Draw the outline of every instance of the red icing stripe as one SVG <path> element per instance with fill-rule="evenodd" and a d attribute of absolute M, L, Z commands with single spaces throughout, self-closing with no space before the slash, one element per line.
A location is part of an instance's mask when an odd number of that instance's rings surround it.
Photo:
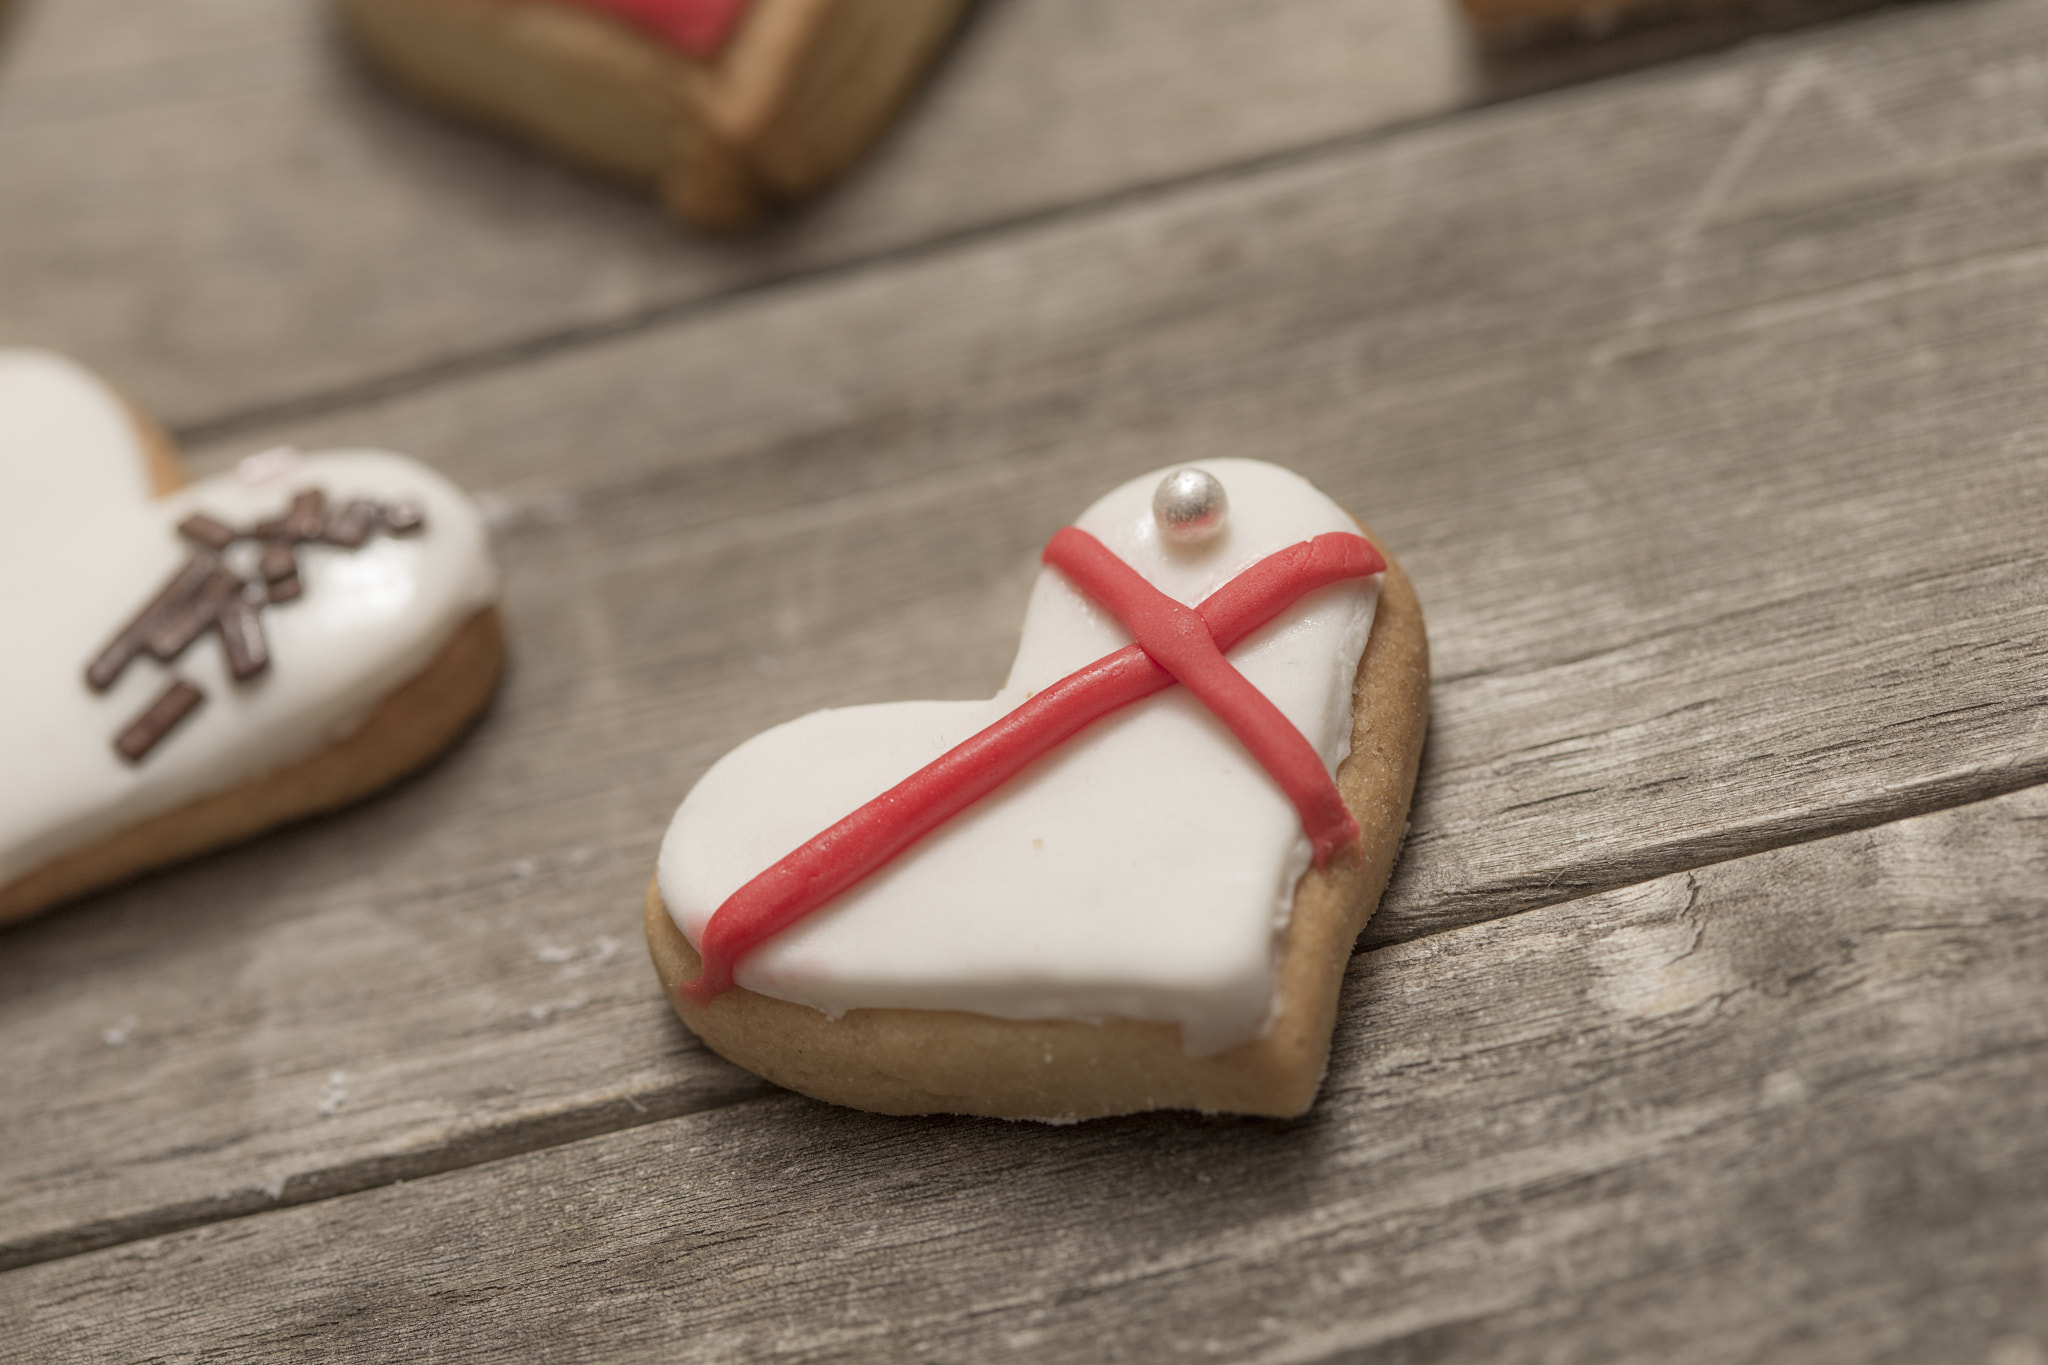
<path fill-rule="evenodd" d="M 1226 725 L 1282 789 L 1296 809 L 1312 842 L 1317 867 L 1358 836 L 1358 829 L 1315 749 L 1283 713 L 1225 659 L 1202 615 L 1163 594 L 1088 533 L 1070 525 L 1056 534 L 1044 551 L 1043 558 L 1130 630 L 1138 645 Z"/>
<path fill-rule="evenodd" d="M 1097 719 L 1187 678 L 1173 669 L 1198 674 L 1211 695 L 1190 687 L 1207 705 L 1231 708 L 1224 721 L 1242 738 L 1241 722 L 1258 737 L 1246 744 L 1271 772 L 1261 748 L 1283 751 L 1270 729 L 1277 722 L 1306 752 L 1349 832 L 1339 839 L 1336 823 L 1315 800 L 1317 824 L 1303 818 L 1320 861 L 1358 832 L 1307 740 L 1220 655 L 1311 590 L 1384 571 L 1385 560 L 1371 543 L 1356 535 L 1331 532 L 1274 553 L 1242 572 L 1192 611 L 1166 599 L 1086 532 L 1069 526 L 1049 543 L 1044 556 L 1123 621 L 1121 609 L 1096 594 L 1095 582 L 1119 597 L 1139 597 L 1116 580 L 1123 574 L 1171 605 L 1175 637 L 1158 645 L 1171 657 L 1163 667 L 1144 642 L 1158 607 L 1138 599 L 1143 630 L 1124 622 L 1142 642 L 1111 653 L 1056 682 L 756 876 L 727 899 L 707 921 L 699 948 L 704 965 L 699 977 L 679 988 L 704 1005 L 731 987 L 736 966 L 746 955 L 869 876 L 921 838 Z M 1217 662 L 1272 716 L 1244 722 L 1243 715 L 1260 715 L 1229 682 L 1217 683 Z M 1305 803 L 1286 783 L 1306 785 L 1290 765 L 1283 787 L 1300 810 Z M 1060 559 L 1080 562 L 1083 580 Z M 1087 546 L 1116 567 L 1107 570 Z"/>
<path fill-rule="evenodd" d="M 559 3 L 576 5 L 609 13 L 630 23 L 697 60 L 707 60 L 719 54 L 752 0 L 555 0 Z"/>

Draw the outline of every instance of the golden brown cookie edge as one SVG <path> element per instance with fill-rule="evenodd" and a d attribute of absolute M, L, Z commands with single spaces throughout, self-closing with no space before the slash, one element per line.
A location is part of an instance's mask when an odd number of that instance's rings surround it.
<path fill-rule="evenodd" d="M 674 213 L 701 228 L 744 228 L 775 205 L 807 197 L 837 178 L 884 130 L 963 12 L 966 0 L 756 0 L 724 50 L 709 62 L 693 62 L 609 16 L 526 0 L 336 0 L 358 46 L 376 66 L 421 100 L 473 122 L 511 134 L 579 165 L 656 191 Z"/>
<path fill-rule="evenodd" d="M 382 700 L 343 738 L 245 783 L 209 795 L 49 861 L 0 890 L 0 925 L 17 921 L 142 873 L 247 839 L 266 830 L 352 803 L 392 783 L 449 748 L 489 702 L 502 671 L 505 632 L 495 607 L 486 607 L 463 622 L 428 666 Z"/>

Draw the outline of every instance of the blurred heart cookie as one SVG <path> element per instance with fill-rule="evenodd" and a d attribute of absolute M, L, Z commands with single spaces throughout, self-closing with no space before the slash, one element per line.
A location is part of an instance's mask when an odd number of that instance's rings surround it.
<path fill-rule="evenodd" d="M 1110 492 L 1048 544 L 1008 684 L 990 701 L 894 703 L 817 712 L 754 737 L 713 765 L 681 805 L 664 842 L 645 922 L 658 973 L 682 1019 L 723 1056 L 809 1095 L 885 1113 L 957 1112 L 1058 1121 L 1164 1107 L 1288 1116 L 1312 1104 L 1328 1053 L 1339 986 L 1355 938 L 1376 905 L 1402 838 L 1427 717 L 1427 652 L 1420 609 L 1406 579 L 1342 508 L 1296 475 L 1265 463 L 1225 459 L 1143 477 Z"/>
<path fill-rule="evenodd" d="M 773 206 L 804 199 L 843 173 L 882 129 L 951 29 L 964 0 L 338 0 L 360 44 L 375 62 L 419 95 L 456 112 L 505 130 L 593 169 L 654 190 L 676 214 L 702 227 L 742 227 Z"/>
<path fill-rule="evenodd" d="M 236 472 L 189 485 L 171 447 L 99 380 L 46 352 L 0 351 L 0 624 L 6 646 L 0 693 L 0 923 L 140 872 L 356 798 L 415 768 L 450 742 L 490 698 L 503 659 L 494 568 L 478 512 L 460 492 L 422 465 L 385 452 L 351 451 L 301 457 L 285 450 L 245 460 Z"/>

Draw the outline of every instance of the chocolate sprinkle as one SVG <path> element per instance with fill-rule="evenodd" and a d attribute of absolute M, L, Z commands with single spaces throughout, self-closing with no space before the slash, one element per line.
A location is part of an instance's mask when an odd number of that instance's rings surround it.
<path fill-rule="evenodd" d="M 321 490 L 313 489 L 297 493 L 284 520 L 284 532 L 294 540 L 312 540 L 320 537 L 325 524 L 325 495 Z"/>
<path fill-rule="evenodd" d="M 239 533 L 229 526 L 203 513 L 194 513 L 181 522 L 178 528 L 179 532 L 188 539 L 216 552 L 224 551 L 239 538 Z"/>
<path fill-rule="evenodd" d="M 382 514 L 377 504 L 364 500 L 354 500 L 339 512 L 328 515 L 322 537 L 329 543 L 352 549 L 361 545 L 376 526 Z"/>
<path fill-rule="evenodd" d="M 295 545 L 318 540 L 347 549 L 359 548 L 380 525 L 392 535 L 413 535 L 425 528 L 424 510 L 412 501 L 386 505 L 358 498 L 331 512 L 323 490 L 311 489 L 294 494 L 288 512 L 243 531 L 199 511 L 181 521 L 178 533 L 205 549 L 193 555 L 144 609 L 134 617 L 88 666 L 85 680 L 96 693 L 109 690 L 138 655 L 148 653 L 170 665 L 208 631 L 218 632 L 233 676 L 240 683 L 261 674 L 271 661 L 260 612 L 267 606 L 296 599 L 305 592 Z M 176 677 L 115 740 L 116 750 L 131 763 L 140 763 L 204 698 L 203 691 Z M 219 556 L 244 539 L 262 543 L 256 562 L 259 582 L 247 582 Z"/>
<path fill-rule="evenodd" d="M 259 602 L 251 600 L 246 592 L 240 592 L 221 607 L 217 622 L 233 676 L 238 681 L 246 680 L 263 671 L 270 661 L 259 613 Z M 266 592 L 259 601 L 267 604 L 268 597 Z"/>
<path fill-rule="evenodd" d="M 131 764 L 138 763 L 204 700 L 204 694 L 197 688 L 181 679 L 173 678 L 147 709 L 116 738 L 114 748 Z"/>
<path fill-rule="evenodd" d="M 151 603 L 129 622 L 87 669 L 87 681 L 94 691 L 104 692 L 114 684 L 131 661 L 144 651 L 150 638 L 169 615 L 191 598 L 219 567 L 219 561 L 207 554 L 190 559 Z"/>
<path fill-rule="evenodd" d="M 226 602 L 241 591 L 243 580 L 223 567 L 218 567 L 199 592 L 168 617 L 150 637 L 147 643 L 149 652 L 164 663 L 173 662 L 214 623 Z"/>
<path fill-rule="evenodd" d="M 259 570 L 265 582 L 275 582 L 298 574 L 298 566 L 296 556 L 290 542 L 274 541 L 265 545 L 258 563 Z"/>

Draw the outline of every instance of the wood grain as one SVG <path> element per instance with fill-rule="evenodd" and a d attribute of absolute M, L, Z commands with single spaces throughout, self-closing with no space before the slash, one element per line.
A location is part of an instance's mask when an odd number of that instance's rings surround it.
<path fill-rule="evenodd" d="M 610 18 L 561 4 L 519 7 L 448 0 L 344 0 L 337 7 L 362 52 L 383 71 L 430 103 L 637 186 L 693 225 L 720 231 L 750 227 L 773 208 L 806 200 L 845 173 L 900 106 L 961 15 L 961 0 L 760 0 L 715 54 L 688 57 Z"/>
<path fill-rule="evenodd" d="M 1411 842 L 1368 943 L 1381 944 L 2040 781 L 2048 774 L 2048 570 L 2038 542 L 2048 438 L 2038 398 L 2048 299 L 2036 72 L 2048 66 L 2048 6 L 1997 0 L 1934 48 L 1924 12 L 1451 123 L 824 281 L 327 417 L 256 429 L 200 455 L 209 466 L 270 439 L 378 441 L 417 451 L 492 498 L 507 574 L 514 668 L 501 703 L 468 745 L 390 797 L 9 933 L 0 957 L 0 1070 L 17 1081 L 1 1126 L 0 1253 L 15 1263 L 437 1170 L 761 1093 L 680 1036 L 631 947 L 636 900 L 672 805 L 718 753 L 763 726 L 824 704 L 990 692 L 1005 671 L 1037 547 L 1096 492 L 1150 465 L 1213 454 L 1264 456 L 1300 467 L 1387 536 L 1423 595 L 1440 680 Z"/>
<path fill-rule="evenodd" d="M 357 66 L 320 0 L 150 0 L 35 0 L 12 13 L 0 52 L 0 201 L 43 228 L 0 236 L 0 342 L 62 349 L 105 373 L 188 436 L 245 426 L 253 417 L 321 410 L 639 326 L 771 285 L 1350 140 L 1499 98 L 1729 43 L 1761 30 L 1871 0 L 1791 0 L 1725 22 L 1477 59 L 1453 5 L 1436 0 L 1148 0 L 988 0 L 875 158 L 826 202 L 747 243 L 685 238 L 634 197 L 415 108 Z"/>
<path fill-rule="evenodd" d="M 985 5 L 901 124 L 843 193 L 765 237 L 737 245 L 686 238 L 640 200 L 411 106 L 355 65 L 320 0 L 152 0 L 143 16 L 126 0 L 36 0 L 12 18 L 0 58 L 0 200 L 49 227 L 0 237 L 0 344 L 27 342 L 72 353 L 107 375 L 186 434 L 261 410 L 333 405 L 351 395 L 575 340 L 736 291 L 1455 108 L 1480 97 L 1455 13 L 1437 0 L 1276 0 L 1251 11 L 1231 0 L 1009 0 Z"/>
<path fill-rule="evenodd" d="M 1326 1098 L 1298 1123 L 1152 1116 L 1071 1127 L 875 1118 L 788 1097 L 748 1103 L 408 1185 L 138 1243 L 0 1277 L 7 1352 L 20 1359 L 490 1358 L 544 1350 L 547 1360 L 1224 1359 L 1268 1361 L 2027 1361 L 2048 1343 L 2048 989 L 2048 791 L 2036 791 L 1791 848 L 1361 955 L 1353 964 Z"/>

